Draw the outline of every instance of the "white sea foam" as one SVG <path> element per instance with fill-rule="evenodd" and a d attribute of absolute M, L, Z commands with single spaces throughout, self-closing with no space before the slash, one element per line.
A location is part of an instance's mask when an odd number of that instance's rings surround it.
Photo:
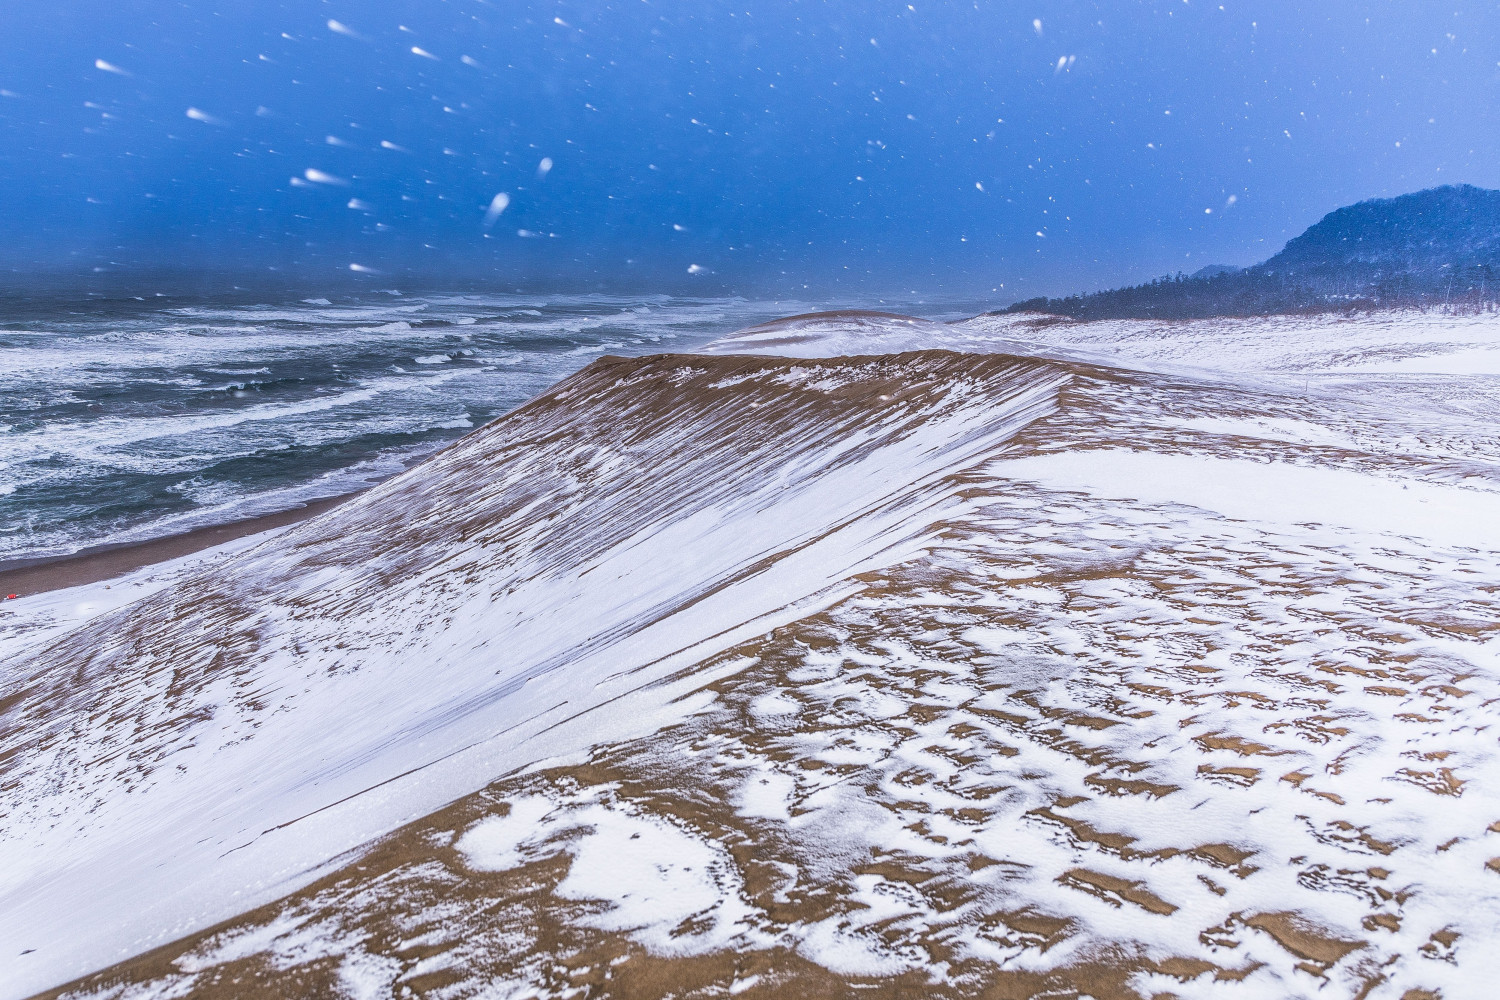
<path fill-rule="evenodd" d="M 282 422 L 291 417 L 320 412 L 368 401 L 382 394 L 409 390 L 414 385 L 411 379 L 390 378 L 373 380 L 362 388 L 319 396 L 297 402 L 253 405 L 236 410 L 194 417 L 168 417 L 121 419 L 103 418 L 86 425 L 44 425 L 34 430 L 9 436 L 7 447 L 17 461 L 57 453 L 86 454 L 98 458 L 108 449 L 157 439 L 181 437 L 237 426 L 249 422 L 269 421 Z M 423 379 L 422 385 L 431 385 L 433 378 L 440 382 L 456 376 L 447 374 Z"/>

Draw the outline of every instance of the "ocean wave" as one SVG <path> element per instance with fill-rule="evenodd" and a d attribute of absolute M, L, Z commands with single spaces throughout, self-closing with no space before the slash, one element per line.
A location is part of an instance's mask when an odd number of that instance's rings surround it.
<path fill-rule="evenodd" d="M 455 377 L 453 373 L 439 373 L 419 379 L 385 379 L 351 390 L 316 397 L 295 402 L 255 404 L 235 410 L 195 416 L 124 418 L 104 417 L 85 425 L 49 424 L 6 440 L 7 453 L 15 460 L 23 461 L 59 453 L 99 455 L 107 450 L 147 441 L 193 435 L 229 428 L 252 422 L 278 421 L 369 401 L 382 394 L 427 388 Z"/>

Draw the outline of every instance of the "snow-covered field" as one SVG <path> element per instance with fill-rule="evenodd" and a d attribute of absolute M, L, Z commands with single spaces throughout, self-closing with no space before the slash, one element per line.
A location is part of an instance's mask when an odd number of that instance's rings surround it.
<path fill-rule="evenodd" d="M 1500 320 L 1426 315 L 1090 324 L 996 315 L 953 324 L 846 315 L 762 325 L 687 356 L 597 364 L 534 403 L 349 505 L 247 547 L 158 572 L 132 605 L 101 585 L 6 604 L 0 723 L 0 935 L 6 996 L 20 996 L 163 944 L 162 950 L 71 989 L 83 997 L 338 993 L 356 996 L 838 995 L 854 987 L 889 996 L 1467 997 L 1500 973 L 1500 540 Z"/>

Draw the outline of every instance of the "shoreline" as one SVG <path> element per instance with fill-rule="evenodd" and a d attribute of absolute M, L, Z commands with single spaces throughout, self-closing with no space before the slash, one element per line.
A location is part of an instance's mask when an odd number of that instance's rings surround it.
<path fill-rule="evenodd" d="M 22 597 L 103 581 L 155 564 L 189 555 L 253 534 L 293 524 L 329 510 L 365 491 L 311 501 L 302 506 L 278 512 L 210 526 L 140 542 L 98 546 L 65 556 L 0 566 L 0 600 L 10 593 Z"/>

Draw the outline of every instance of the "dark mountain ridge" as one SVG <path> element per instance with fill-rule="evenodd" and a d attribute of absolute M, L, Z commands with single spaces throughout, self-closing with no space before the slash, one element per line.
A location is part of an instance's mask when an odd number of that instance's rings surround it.
<path fill-rule="evenodd" d="M 1500 191 L 1463 185 L 1441 187 L 1392 198 L 1366 201 L 1332 211 L 1266 261 L 1244 269 L 1206 268 L 1191 275 L 1167 276 L 1142 285 L 1056 299 L 1036 298 L 1013 304 L 1007 312 L 1044 312 L 1084 319 L 1133 318 L 1180 318 L 1408 307 L 1442 307 L 1493 308 L 1500 300 Z"/>

